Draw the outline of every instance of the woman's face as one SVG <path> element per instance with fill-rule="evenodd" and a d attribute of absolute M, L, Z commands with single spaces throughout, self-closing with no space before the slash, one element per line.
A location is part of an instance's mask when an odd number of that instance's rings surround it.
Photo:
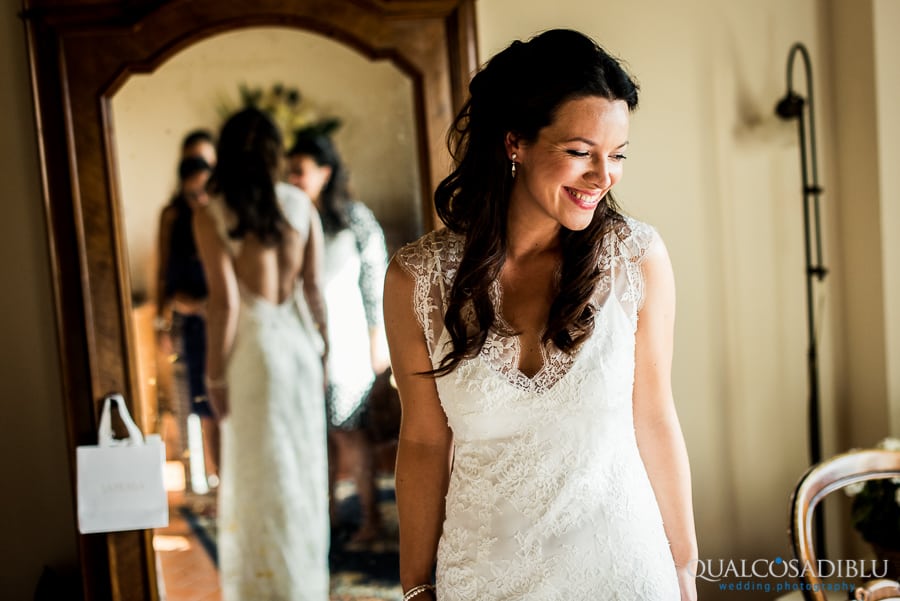
<path fill-rule="evenodd" d="M 209 203 L 209 199 L 206 187 L 210 174 L 208 171 L 201 171 L 184 180 L 182 184 L 182 193 L 191 209 L 194 210 Z"/>
<path fill-rule="evenodd" d="M 287 178 L 288 182 L 298 187 L 309 195 L 313 202 L 318 203 L 322 191 L 327 184 L 331 176 L 332 170 L 330 166 L 320 166 L 310 155 L 295 155 L 288 158 L 288 173 Z"/>
<path fill-rule="evenodd" d="M 536 140 L 530 143 L 518 140 L 510 133 L 507 137 L 507 155 L 516 154 L 517 171 L 510 202 L 510 212 L 517 217 L 523 217 L 535 223 L 554 222 L 571 230 L 581 230 L 588 226 L 599 203 L 622 176 L 629 126 L 629 111 L 625 101 L 592 96 L 568 101 L 561 105 L 553 122 L 540 130 Z"/>
<path fill-rule="evenodd" d="M 210 141 L 201 140 L 186 148 L 185 148 L 182 154 L 182 158 L 192 157 L 201 158 L 207 162 L 210 167 L 214 167 L 216 163 L 216 148 Z"/>

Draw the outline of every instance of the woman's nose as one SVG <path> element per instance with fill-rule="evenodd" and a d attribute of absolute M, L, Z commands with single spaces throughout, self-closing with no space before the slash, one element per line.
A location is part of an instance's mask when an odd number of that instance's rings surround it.
<path fill-rule="evenodd" d="M 592 163 L 590 171 L 586 174 L 585 179 L 593 185 L 601 189 L 609 187 L 611 183 L 611 178 L 609 166 L 605 160 L 601 158 L 599 158 Z"/>

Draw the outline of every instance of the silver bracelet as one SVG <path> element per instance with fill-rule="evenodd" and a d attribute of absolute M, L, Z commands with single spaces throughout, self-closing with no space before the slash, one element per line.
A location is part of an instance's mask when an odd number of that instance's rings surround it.
<path fill-rule="evenodd" d="M 435 587 L 430 584 L 422 584 L 414 587 L 407 591 L 403 596 L 402 601 L 408 601 L 421 593 L 427 591 L 434 591 Z"/>
<path fill-rule="evenodd" d="M 172 326 L 171 321 L 167 320 L 161 316 L 154 317 L 153 324 L 154 330 L 157 332 L 169 332 Z"/>
<path fill-rule="evenodd" d="M 211 389 L 221 390 L 227 388 L 228 386 L 226 378 L 224 377 L 212 379 L 207 376 L 204 380 L 205 380 L 205 385 L 208 390 Z"/>

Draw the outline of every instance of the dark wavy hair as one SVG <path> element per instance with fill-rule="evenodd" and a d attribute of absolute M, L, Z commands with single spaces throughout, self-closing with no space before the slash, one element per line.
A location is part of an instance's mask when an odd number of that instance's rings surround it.
<path fill-rule="evenodd" d="M 186 133 L 182 141 L 182 153 L 199 143 L 208 143 L 215 146 L 215 141 L 212 133 L 205 129 L 196 129 Z"/>
<path fill-rule="evenodd" d="M 271 246 L 281 242 L 286 223 L 276 199 L 275 184 L 282 154 L 282 136 L 277 126 L 264 112 L 252 107 L 237 112 L 228 119 L 221 130 L 217 147 L 218 160 L 211 177 L 209 187 L 211 192 L 222 194 L 227 205 L 237 215 L 237 224 L 228 232 L 231 238 L 240 239 L 249 234 L 255 235 L 263 244 Z"/>
<path fill-rule="evenodd" d="M 462 259 L 450 291 L 444 320 L 452 341 L 452 349 L 431 374 L 438 376 L 451 372 L 461 360 L 475 356 L 484 344 L 489 328 L 495 325 L 495 313 L 488 293 L 491 285 L 500 275 L 507 252 L 507 214 L 513 181 L 505 146 L 506 133 L 511 132 L 526 143 L 536 140 L 541 129 L 552 123 L 560 106 L 569 100 L 592 96 L 625 101 L 630 111 L 638 105 L 638 85 L 617 60 L 586 35 L 570 30 L 557 29 L 544 32 L 526 42 L 516 41 L 495 56 L 475 75 L 469 86 L 470 97 L 456 117 L 447 140 L 456 168 L 438 185 L 434 197 L 437 214 L 449 229 L 466 236 Z M 602 238 L 623 217 L 609 192 L 595 211 L 592 222 L 582 231 L 560 230 L 563 260 L 556 294 L 542 341 L 552 340 L 559 349 L 571 353 L 593 332 L 595 311 L 589 302 L 600 276 L 599 265 Z M 472 302 L 478 325 L 477 331 L 469 332 L 461 315 L 467 302 Z"/>
<path fill-rule="evenodd" d="M 287 154 L 289 158 L 297 156 L 310 156 L 319 167 L 327 166 L 331 168 L 331 174 L 328 181 L 321 191 L 319 201 L 319 212 L 323 228 L 326 233 L 335 233 L 349 226 L 348 207 L 350 199 L 348 185 L 348 176 L 340 156 L 332 140 L 329 136 L 314 130 L 302 130 L 297 132 L 295 142 Z"/>

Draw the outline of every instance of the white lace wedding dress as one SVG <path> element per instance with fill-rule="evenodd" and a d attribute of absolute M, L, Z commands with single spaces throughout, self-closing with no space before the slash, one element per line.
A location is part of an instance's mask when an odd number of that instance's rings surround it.
<path fill-rule="evenodd" d="M 279 306 L 256 296 L 242 286 L 237 332 L 227 368 L 230 414 L 221 424 L 222 463 L 219 496 L 219 553 L 222 594 L 224 601 L 327 601 L 329 588 L 328 554 L 329 540 L 327 461 L 325 434 L 326 422 L 320 353 L 323 341 L 313 326 L 297 281 L 297 293 Z M 307 238 L 312 205 L 307 196 L 292 186 L 280 183 L 276 188 L 281 209 L 291 227 Z M 226 212 L 222 200 L 214 197 L 208 207 L 219 226 L 220 234 L 235 256 L 241 245 L 227 237 Z"/>
<path fill-rule="evenodd" d="M 603 276 L 595 293 L 596 321 L 593 334 L 572 357 L 551 345 L 544 349 L 544 366 L 531 378 L 518 371 L 518 340 L 491 331 L 478 357 L 461 362 L 454 372 L 435 381 L 454 436 L 454 458 L 437 561 L 436 582 L 439 601 L 597 601 L 677 601 L 680 597 L 674 566 L 657 503 L 636 444 L 632 411 L 635 332 L 643 285 L 640 262 L 657 235 L 651 227 L 629 218 L 605 238 L 601 266 Z M 443 229 L 399 250 L 398 260 L 415 277 L 415 310 L 426 337 L 433 365 L 437 366 L 450 339 L 443 326 L 444 303 L 461 259 L 463 237 Z M 502 290 L 495 281 L 492 297 L 498 317 Z"/>

